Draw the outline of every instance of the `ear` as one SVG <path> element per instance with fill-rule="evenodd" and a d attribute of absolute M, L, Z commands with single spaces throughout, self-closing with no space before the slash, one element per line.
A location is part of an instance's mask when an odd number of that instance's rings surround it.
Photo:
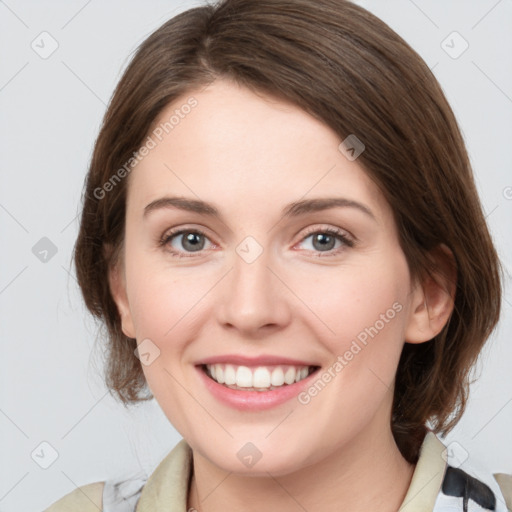
<path fill-rule="evenodd" d="M 455 260 L 451 251 L 446 245 L 441 244 L 429 253 L 429 257 L 434 261 L 437 269 L 432 277 L 428 277 L 422 282 L 416 282 L 412 292 L 411 311 L 409 321 L 405 333 L 405 342 L 412 343 L 422 343 L 430 340 L 439 334 L 448 321 L 453 311 L 456 289 L 457 270 Z"/>
<path fill-rule="evenodd" d="M 109 285 L 112 297 L 116 304 L 121 321 L 121 327 L 124 334 L 130 338 L 135 338 L 135 331 L 126 291 L 126 282 L 124 270 L 124 264 L 122 260 L 122 256 L 119 256 L 114 263 L 109 266 L 108 277 Z"/>

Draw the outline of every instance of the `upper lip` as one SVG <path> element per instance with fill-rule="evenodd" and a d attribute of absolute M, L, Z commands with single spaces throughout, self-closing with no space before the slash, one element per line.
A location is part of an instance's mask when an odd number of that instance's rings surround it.
<path fill-rule="evenodd" d="M 208 358 L 202 359 L 195 364 L 198 365 L 228 364 L 232 364 L 238 366 L 260 366 L 279 365 L 302 366 L 318 366 L 311 362 L 285 357 L 274 355 L 261 355 L 257 357 L 251 357 L 234 354 L 228 354 L 226 355 L 213 356 Z"/>

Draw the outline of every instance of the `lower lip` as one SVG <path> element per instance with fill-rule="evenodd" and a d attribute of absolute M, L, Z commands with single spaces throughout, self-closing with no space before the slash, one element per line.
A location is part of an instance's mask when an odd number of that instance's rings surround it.
<path fill-rule="evenodd" d="M 218 383 L 208 376 L 201 366 L 196 366 L 202 380 L 207 388 L 212 394 L 216 398 L 222 402 L 240 410 L 251 411 L 256 411 L 270 409 L 286 402 L 297 396 L 303 389 L 309 385 L 311 379 L 318 371 L 318 369 L 301 381 L 272 390 L 266 391 L 245 391 L 232 389 Z"/>

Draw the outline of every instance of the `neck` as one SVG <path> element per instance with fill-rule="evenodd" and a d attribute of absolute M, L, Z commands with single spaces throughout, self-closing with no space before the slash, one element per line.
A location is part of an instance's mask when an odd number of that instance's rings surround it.
<path fill-rule="evenodd" d="M 380 430 L 373 428 L 363 433 L 318 463 L 279 477 L 253 477 L 226 472 L 215 466 L 194 451 L 193 458 L 194 473 L 189 490 L 189 507 L 200 512 L 218 512 L 228 510 L 243 510 L 249 512 L 258 512 L 262 510 L 283 512 L 305 510 L 339 511 L 342 503 L 344 510 L 366 510 L 377 509 L 383 512 L 393 512 L 399 509 L 407 492 L 415 468 L 403 458 L 394 440 L 391 430 L 384 430 L 380 426 Z"/>

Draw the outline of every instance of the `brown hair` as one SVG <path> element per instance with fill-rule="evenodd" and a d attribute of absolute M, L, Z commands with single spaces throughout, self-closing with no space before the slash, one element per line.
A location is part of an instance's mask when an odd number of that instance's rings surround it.
<path fill-rule="evenodd" d="M 141 145 L 158 115 L 167 104 L 220 78 L 230 79 L 243 86 L 294 103 L 333 129 L 343 139 L 354 133 L 367 147 L 357 161 L 378 185 L 394 212 L 401 245 L 413 277 L 425 278 L 436 271 L 428 252 L 443 244 L 451 250 L 458 270 L 454 310 L 440 334 L 427 343 L 404 345 L 396 376 L 391 428 L 404 458 L 415 463 L 428 421 L 435 432 L 446 433 L 456 424 L 465 409 L 471 369 L 482 347 L 498 321 L 501 301 L 500 264 L 484 219 L 463 140 L 452 111 L 436 79 L 425 63 L 391 28 L 366 10 L 345 0 L 226 0 L 191 9 L 174 17 L 148 37 L 138 49 L 113 94 L 94 149 L 84 191 L 81 225 L 74 253 L 79 283 L 87 306 L 108 328 L 106 385 L 126 404 L 150 398 L 139 360 L 135 356 L 136 341 L 123 335 L 118 312 L 108 287 L 107 270 L 115 261 L 123 240 L 127 179 L 118 179 L 105 196 L 105 186 Z M 117 249 L 112 254 L 104 250 L 108 245 Z"/>

